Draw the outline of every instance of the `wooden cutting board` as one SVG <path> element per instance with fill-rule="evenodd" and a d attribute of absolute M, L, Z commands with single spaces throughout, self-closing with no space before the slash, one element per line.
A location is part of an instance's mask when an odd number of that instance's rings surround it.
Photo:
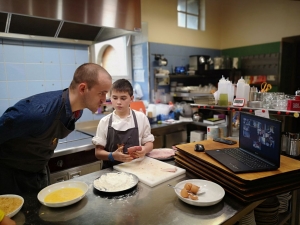
<path fill-rule="evenodd" d="M 142 161 L 135 160 L 131 162 L 127 163 L 122 163 L 115 166 L 113 168 L 121 172 L 126 172 L 134 174 L 138 177 L 140 181 L 151 187 L 155 186 L 171 179 L 185 173 L 187 171 L 186 170 L 155 159 L 146 156 Z M 177 170 L 175 172 L 171 172 L 163 171 L 163 169 L 174 168 L 174 166 Z"/>

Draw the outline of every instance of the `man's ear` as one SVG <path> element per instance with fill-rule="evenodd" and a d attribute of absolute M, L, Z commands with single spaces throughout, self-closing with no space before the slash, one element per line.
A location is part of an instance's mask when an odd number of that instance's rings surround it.
<path fill-rule="evenodd" d="M 79 93 L 83 94 L 85 92 L 87 88 L 87 87 L 86 83 L 81 83 L 78 85 L 78 89 Z"/>

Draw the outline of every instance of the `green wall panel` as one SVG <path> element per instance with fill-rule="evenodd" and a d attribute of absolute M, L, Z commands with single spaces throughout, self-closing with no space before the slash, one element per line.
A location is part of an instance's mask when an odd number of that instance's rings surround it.
<path fill-rule="evenodd" d="M 235 48 L 225 49 L 221 51 L 221 54 L 225 56 L 234 57 L 238 57 L 254 55 L 263 54 L 275 53 L 279 53 L 280 51 L 280 46 L 281 42 L 274 42 L 272 43 L 262 44 L 250 46 L 241 47 Z"/>

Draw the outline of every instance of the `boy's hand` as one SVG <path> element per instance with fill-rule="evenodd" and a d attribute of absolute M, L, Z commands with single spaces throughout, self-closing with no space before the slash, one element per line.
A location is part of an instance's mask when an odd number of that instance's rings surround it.
<path fill-rule="evenodd" d="M 119 147 L 118 148 L 114 153 L 113 151 L 113 158 L 118 161 L 123 162 L 129 162 L 133 160 L 134 159 L 131 155 L 127 154 L 124 154 L 123 151 L 124 146 L 123 145 Z"/>
<path fill-rule="evenodd" d="M 132 156 L 130 157 L 136 158 L 140 158 L 145 156 L 145 152 L 143 148 L 141 147 L 143 146 L 135 146 L 128 148 L 128 154 Z"/>

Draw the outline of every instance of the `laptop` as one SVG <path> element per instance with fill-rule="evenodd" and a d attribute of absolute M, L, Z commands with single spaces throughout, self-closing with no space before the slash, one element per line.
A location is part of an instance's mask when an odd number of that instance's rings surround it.
<path fill-rule="evenodd" d="M 236 173 L 240 173 L 275 170 L 280 167 L 281 143 L 281 121 L 275 120 L 246 113 L 240 112 L 239 146 L 238 148 L 228 148 L 212 150 L 207 150 L 206 154 L 213 158 L 233 172 Z"/>

